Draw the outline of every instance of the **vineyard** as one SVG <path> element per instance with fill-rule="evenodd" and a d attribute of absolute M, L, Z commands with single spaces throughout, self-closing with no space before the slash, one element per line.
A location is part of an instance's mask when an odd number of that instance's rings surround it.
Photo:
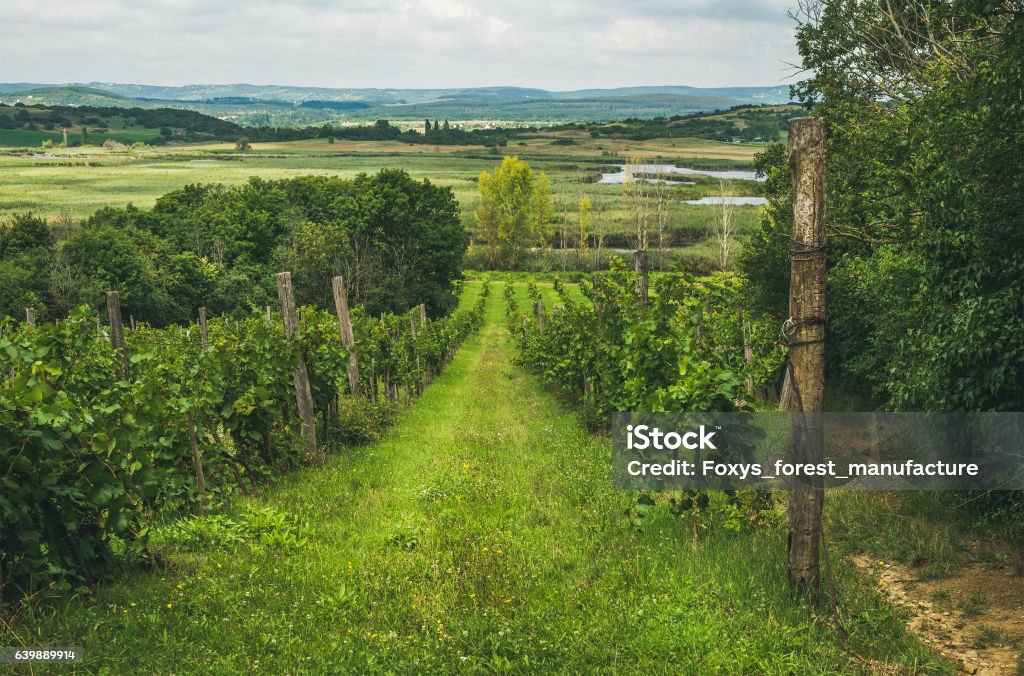
<path fill-rule="evenodd" d="M 527 284 L 529 306 L 523 309 L 511 286 L 506 286 L 507 322 L 525 365 L 578 400 L 588 419 L 606 425 L 615 411 L 730 411 L 750 409 L 771 384 L 786 357 L 778 328 L 765 316 L 753 322 L 744 320 L 739 279 L 728 275 L 697 280 L 684 274 L 659 276 L 648 293 L 645 278 L 622 270 L 621 263 L 610 273 L 579 284 L 580 299 L 566 284 L 554 283 L 558 303 L 545 304 L 536 283 Z"/>
<path fill-rule="evenodd" d="M 86 313 L 66 323 L 35 326 L 5 324 L 4 351 L 22 379 L 66 379 L 66 401 L 43 387 L 18 404 L 27 461 L 4 493 L 21 499 L 18 528 L 45 540 L 43 548 L 17 550 L 17 581 L 33 580 L 36 592 L 0 629 L 15 646 L 40 639 L 82 647 L 85 671 L 155 672 L 176 664 L 200 664 L 214 673 L 260 668 L 276 671 L 440 672 L 587 671 L 602 665 L 637 673 L 663 672 L 667 664 L 690 664 L 714 672 L 856 672 L 856 662 L 833 627 L 793 602 L 784 584 L 784 530 L 771 500 L 750 520 L 752 504 L 698 496 L 692 505 L 640 498 L 609 486 L 607 437 L 588 433 L 552 392 L 573 396 L 585 411 L 633 396 L 628 382 L 642 376 L 670 393 L 678 384 L 679 366 L 660 378 L 656 345 L 707 373 L 708 400 L 731 410 L 744 406 L 748 377 L 760 388 L 760 372 L 781 357 L 773 328 L 755 324 L 746 331 L 755 357 L 745 360 L 733 279 L 656 278 L 645 304 L 635 296 L 636 274 L 619 271 L 577 284 L 504 280 L 464 282 L 457 313 L 419 328 L 413 341 L 409 316 L 352 316 L 363 397 L 348 394 L 348 359 L 334 315 L 303 309 L 298 342 L 289 345 L 277 317 L 209 321 L 209 348 L 203 351 L 200 325 L 126 331 L 127 379 L 120 356 Z M 895 671 L 942 669 L 935 657 L 907 634 L 901 620 L 847 562 L 836 561 L 853 650 Z M 316 467 L 305 460 L 292 374 L 299 351 L 306 355 L 319 428 L 332 419 L 330 454 Z M 606 377 L 554 390 L 523 368 L 572 374 L 573 339 L 597 349 Z M 651 357 L 642 371 L 609 346 L 629 317 L 650 318 L 657 309 L 670 316 L 645 331 L 646 346 L 629 353 Z M 103 422 L 149 452 L 136 469 L 105 466 L 119 456 L 103 433 Z M 207 478 L 207 494 L 197 495 L 188 437 L 188 412 L 193 412 Z M 90 543 L 109 558 L 91 557 L 92 593 L 69 543 Z M 416 356 L 437 375 L 411 407 L 401 410 L 417 389 Z M 75 518 L 73 525 L 44 519 L 40 496 Z M 104 506 L 88 483 L 118 475 Z M 399 385 L 398 403 L 383 395 L 385 378 Z M 75 450 L 62 465 L 53 459 L 57 445 Z M 376 364 L 379 398 L 373 402 L 369 364 Z M 68 423 L 54 422 L 55 401 L 62 401 Z M 87 396 L 96 401 L 91 418 L 79 408 Z M 54 552 L 49 560 L 29 560 L 28 552 Z M 269 431 L 271 455 L 264 457 L 263 430 Z"/>
<path fill-rule="evenodd" d="M 255 494 L 278 474 L 303 465 L 321 463 L 324 449 L 374 439 L 452 358 L 461 343 L 480 327 L 488 290 L 485 284 L 463 308 L 441 319 L 428 319 L 422 306 L 405 315 L 366 316 L 359 307 L 338 316 L 308 306 L 297 313 L 298 331 L 282 331 L 282 315 L 272 313 L 240 319 L 215 318 L 190 325 L 155 329 L 141 324 L 121 337 L 116 322 L 108 327 L 85 307 L 73 312 L 65 322 L 40 324 L 7 320 L 0 324 L 0 370 L 6 381 L 0 392 L 0 455 L 7 470 L 0 478 L 0 601 L 13 601 L 28 595 L 58 596 L 83 584 L 93 588 L 125 554 L 145 556 L 148 530 L 155 515 L 196 513 L 224 504 L 234 493 Z M 306 373 L 315 430 L 306 430 L 294 377 L 299 367 Z M 345 347 L 345 325 L 350 323 L 355 346 Z M 365 365 L 350 378 L 352 362 Z M 308 438 L 321 439 L 310 448 Z"/>

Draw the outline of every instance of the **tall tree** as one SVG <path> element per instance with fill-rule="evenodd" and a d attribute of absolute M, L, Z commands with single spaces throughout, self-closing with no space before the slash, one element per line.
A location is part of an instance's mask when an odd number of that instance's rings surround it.
<path fill-rule="evenodd" d="M 526 162 L 516 157 L 505 157 L 493 174 L 486 171 L 482 172 L 479 179 L 480 202 L 475 213 L 478 232 L 488 244 L 491 267 L 505 267 L 514 269 L 518 265 L 529 248 L 543 243 L 553 210 L 551 203 L 550 185 L 545 174 L 536 175 Z"/>

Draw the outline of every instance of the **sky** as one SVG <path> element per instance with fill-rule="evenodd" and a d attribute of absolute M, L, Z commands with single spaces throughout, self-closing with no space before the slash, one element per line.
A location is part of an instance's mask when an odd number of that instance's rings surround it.
<path fill-rule="evenodd" d="M 287 3 L 251 0 L 4 0 L 0 82 L 110 82 L 164 85 L 245 83 L 335 87 L 423 88 L 490 86 L 523 86 L 557 90 L 647 85 L 762 86 L 790 83 L 797 57 L 793 39 L 794 25 L 786 12 L 797 0 L 296 0 Z"/>

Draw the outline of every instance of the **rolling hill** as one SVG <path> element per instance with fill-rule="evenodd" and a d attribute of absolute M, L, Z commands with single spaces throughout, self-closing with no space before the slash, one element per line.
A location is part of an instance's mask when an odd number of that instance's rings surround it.
<path fill-rule="evenodd" d="M 192 110 L 244 125 L 271 126 L 300 126 L 323 123 L 365 122 L 380 119 L 418 121 L 428 117 L 458 121 L 525 123 L 603 122 L 628 118 L 648 119 L 722 110 L 739 105 L 783 104 L 789 102 L 788 86 L 713 88 L 665 86 L 559 91 L 517 87 L 495 87 L 432 89 L 331 88 L 241 84 L 211 85 L 194 84 L 178 87 L 93 82 L 84 84 L 36 85 L 25 83 L 0 83 L 0 102 L 51 105 L 82 105 L 151 108 L 167 107 Z"/>

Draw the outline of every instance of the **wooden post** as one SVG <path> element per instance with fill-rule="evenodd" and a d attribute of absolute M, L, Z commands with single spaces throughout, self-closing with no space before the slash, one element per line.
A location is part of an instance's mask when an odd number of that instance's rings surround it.
<path fill-rule="evenodd" d="M 634 256 L 634 263 L 635 271 L 638 276 L 636 284 L 636 292 L 641 305 L 646 304 L 648 299 L 648 253 L 646 249 L 640 249 L 635 251 Z"/>
<path fill-rule="evenodd" d="M 205 493 L 205 478 L 200 450 L 197 437 L 193 413 L 190 409 L 187 413 L 187 426 L 190 444 L 192 452 L 196 477 L 197 492 L 200 496 Z M 199 307 L 199 321 L 201 333 L 201 344 L 203 352 L 208 349 L 208 337 L 206 315 L 206 311 L 205 307 Z"/>
<path fill-rule="evenodd" d="M 110 341 L 115 350 L 122 350 L 126 347 L 123 336 L 123 325 L 120 308 L 119 295 L 117 291 L 110 291 L 106 293 L 106 301 L 107 305 L 110 330 Z"/>
<path fill-rule="evenodd" d="M 741 335 L 744 364 L 750 364 L 753 359 L 753 352 L 750 343 L 750 326 L 744 317 L 743 308 L 738 308 L 738 321 Z M 752 393 L 754 388 L 753 378 L 748 376 L 745 381 L 745 387 L 749 393 Z"/>
<path fill-rule="evenodd" d="M 349 359 L 347 373 L 351 395 L 360 396 L 359 370 L 358 359 L 354 346 L 354 334 L 351 321 L 346 290 L 342 276 L 335 276 L 332 280 L 332 288 L 341 337 L 343 346 L 349 351 Z"/>
<path fill-rule="evenodd" d="M 136 323 L 133 314 L 129 314 L 129 324 L 132 332 L 136 332 Z"/>
<path fill-rule="evenodd" d="M 106 293 L 106 298 L 110 331 L 109 337 L 111 344 L 121 361 L 121 372 L 126 379 L 128 375 L 128 367 L 125 352 L 126 347 L 123 334 L 123 325 L 120 308 L 119 295 L 117 291 L 110 291 Z"/>
<path fill-rule="evenodd" d="M 793 425 L 793 462 L 820 462 L 823 455 L 823 431 L 818 413 L 822 412 L 824 396 L 825 282 L 825 135 L 824 120 L 816 116 L 789 120 L 789 159 L 792 173 L 794 214 L 789 317 L 783 327 L 790 346 L 788 365 L 791 391 L 781 405 L 795 413 Z M 820 602 L 820 553 L 823 494 L 821 478 L 790 491 L 788 507 L 788 574 L 791 588 L 797 595 L 805 595 L 812 604 Z"/>
<path fill-rule="evenodd" d="M 272 322 L 272 314 L 271 305 L 270 307 L 269 305 L 265 307 L 266 315 L 266 320 L 268 323 Z"/>
<path fill-rule="evenodd" d="M 208 349 L 208 334 L 206 312 L 205 307 L 200 307 L 198 311 L 199 313 L 199 320 L 201 335 L 201 344 L 204 351 Z"/>
<path fill-rule="evenodd" d="M 30 307 L 26 307 L 26 323 L 30 326 L 35 326 L 36 322 L 36 317 L 34 308 Z"/>
<path fill-rule="evenodd" d="M 200 496 L 205 493 L 205 479 L 200 451 L 198 443 L 193 415 L 191 409 L 187 413 L 187 426 L 190 444 L 192 452 L 196 477 L 197 492 Z"/>
<path fill-rule="evenodd" d="M 294 373 L 297 404 L 302 424 L 302 434 L 304 443 L 303 454 L 306 460 L 313 464 L 320 464 L 324 459 L 317 445 L 314 410 L 305 356 L 301 352 Z M 298 335 L 298 318 L 293 295 L 290 272 L 281 272 L 276 275 L 276 281 L 281 308 L 285 335 L 290 337 Z"/>
<path fill-rule="evenodd" d="M 411 334 L 414 341 L 417 335 L 416 312 L 415 310 L 410 310 L 409 315 Z"/>
<path fill-rule="evenodd" d="M 537 313 L 538 328 L 539 332 L 544 333 L 545 317 L 545 312 L 542 298 L 538 298 L 536 311 Z"/>
<path fill-rule="evenodd" d="M 425 304 L 419 304 L 419 309 L 420 325 L 421 327 L 426 325 L 427 317 L 425 308 Z"/>

